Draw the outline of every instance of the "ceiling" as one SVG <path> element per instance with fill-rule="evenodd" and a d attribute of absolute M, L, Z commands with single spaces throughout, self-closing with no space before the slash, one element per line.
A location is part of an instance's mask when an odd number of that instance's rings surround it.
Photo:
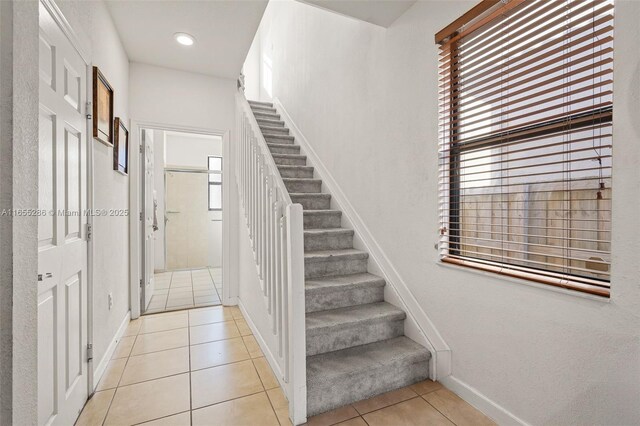
<path fill-rule="evenodd" d="M 331 11 L 384 27 L 388 27 L 399 17 L 414 4 L 417 0 L 299 0 L 299 1 Z"/>
<path fill-rule="evenodd" d="M 131 0 L 127 1 L 107 0 L 106 2 L 125 49 L 131 61 L 233 79 L 237 78 L 258 27 L 268 0 L 217 0 L 197 1 L 189 0 L 149 1 Z M 186 47 L 178 44 L 172 36 L 177 32 L 184 32 L 194 36 L 196 41 L 194 45 Z"/>

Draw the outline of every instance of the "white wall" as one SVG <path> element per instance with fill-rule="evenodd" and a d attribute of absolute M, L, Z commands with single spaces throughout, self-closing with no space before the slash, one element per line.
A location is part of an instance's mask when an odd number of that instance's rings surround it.
<path fill-rule="evenodd" d="M 165 153 L 166 163 L 165 167 L 207 169 L 208 165 L 208 156 L 222 156 L 222 138 L 214 136 L 208 136 L 192 135 L 184 133 L 165 132 L 166 136 Z"/>
<path fill-rule="evenodd" d="M 475 392 L 500 407 L 484 402 L 483 408 L 500 420 L 518 418 L 532 424 L 637 424 L 640 420 L 640 293 L 638 282 L 640 227 L 638 221 L 640 176 L 638 169 L 640 126 L 636 117 L 640 104 L 640 55 L 638 50 L 640 2 L 616 0 L 614 174 L 612 297 L 609 302 L 468 270 L 440 265 L 434 245 L 438 239 L 437 49 L 432 35 L 473 6 L 474 2 L 452 1 L 419 1 L 386 30 L 293 1 L 270 2 L 260 27 L 259 48 L 251 51 L 255 55 L 269 54 L 273 63 L 273 96 L 279 98 L 377 241 L 452 350 L 453 373 L 448 382 L 469 397 Z M 246 61 L 247 87 L 256 85 L 255 56 Z"/>
<path fill-rule="evenodd" d="M 169 126 L 193 127 L 202 129 L 225 130 L 230 130 L 234 127 L 235 113 L 235 101 L 236 81 L 229 79 L 225 79 L 132 62 L 130 68 L 130 105 L 131 117 L 135 120 L 147 123 L 154 123 Z"/>
<path fill-rule="evenodd" d="M 37 209 L 38 148 L 38 2 L 0 2 L 0 160 L 0 209 Z M 37 220 L 36 216 L 15 218 L 4 216 L 0 220 L 0 424 L 36 424 L 37 418 L 37 288 L 35 281 L 37 270 Z"/>

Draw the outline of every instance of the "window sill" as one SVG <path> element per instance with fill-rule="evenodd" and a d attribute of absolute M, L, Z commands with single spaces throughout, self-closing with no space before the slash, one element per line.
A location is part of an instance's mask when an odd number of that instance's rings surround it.
<path fill-rule="evenodd" d="M 491 278 L 496 280 L 525 285 L 536 288 L 562 294 L 586 299 L 600 302 L 609 303 L 610 300 L 609 291 L 606 295 L 602 294 L 596 294 L 578 289 L 562 287 L 551 284 L 542 283 L 524 278 L 509 275 L 467 265 L 462 265 L 448 262 L 442 259 L 435 261 L 439 267 L 445 268 L 453 270 L 466 272 Z"/>

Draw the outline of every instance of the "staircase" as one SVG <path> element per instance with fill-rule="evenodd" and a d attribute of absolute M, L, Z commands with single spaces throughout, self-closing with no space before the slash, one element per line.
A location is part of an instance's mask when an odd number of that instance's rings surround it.
<path fill-rule="evenodd" d="M 405 312 L 384 301 L 384 278 L 367 273 L 368 253 L 353 248 L 354 231 L 340 227 L 342 211 L 331 209 L 331 195 L 322 191 L 322 181 L 314 177 L 314 168 L 307 165 L 306 156 L 300 154 L 300 149 L 271 103 L 248 101 L 293 203 L 303 205 L 307 375 L 307 415 L 311 416 L 417 382 L 427 378 L 430 352 L 404 335 Z"/>

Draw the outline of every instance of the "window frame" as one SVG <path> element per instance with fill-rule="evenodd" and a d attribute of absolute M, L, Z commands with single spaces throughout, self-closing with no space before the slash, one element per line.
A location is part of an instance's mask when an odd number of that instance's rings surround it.
<path fill-rule="evenodd" d="M 439 122 L 443 122 L 447 132 L 439 144 L 449 146 L 448 160 L 439 161 L 439 171 L 445 173 L 446 179 L 445 189 L 448 199 L 440 230 L 441 242 L 446 239 L 446 248 L 438 247 L 441 251 L 439 262 L 470 268 L 534 282 L 578 291 L 602 297 L 610 297 L 610 279 L 604 280 L 567 273 L 562 273 L 529 266 L 524 266 L 508 261 L 495 261 L 462 254 L 461 228 L 461 186 L 462 176 L 461 158 L 468 150 L 482 148 L 490 149 L 532 137 L 540 137 L 557 135 L 559 129 L 570 130 L 605 123 L 613 123 L 613 105 L 547 120 L 505 131 L 497 131 L 460 141 L 456 131 L 460 128 L 453 123 L 461 122 L 461 112 L 456 108 L 464 94 L 458 85 L 450 84 L 449 93 L 445 94 L 444 102 L 450 105 L 449 112 L 443 115 L 439 111 Z M 496 16 L 491 11 L 499 1 L 485 0 L 466 14 L 435 35 L 436 43 L 440 44 L 457 36 L 457 30 L 489 10 L 491 16 Z M 453 68 L 453 60 L 450 60 L 449 81 L 460 80 L 460 67 Z M 458 46 L 457 40 L 448 44 L 450 58 L 455 57 Z M 480 20 L 486 23 L 489 17 Z M 443 196 L 439 189 L 439 199 Z"/>
<path fill-rule="evenodd" d="M 223 165 L 222 156 L 214 155 L 208 155 L 207 158 L 207 178 L 208 182 L 207 189 L 208 211 L 223 211 L 223 189 L 222 184 L 223 170 L 222 163 Z M 211 186 L 220 186 L 220 208 L 211 208 Z M 210 169 L 210 158 L 220 158 L 220 170 Z M 217 174 L 220 175 L 220 182 L 211 182 L 209 177 L 213 174 Z"/>

